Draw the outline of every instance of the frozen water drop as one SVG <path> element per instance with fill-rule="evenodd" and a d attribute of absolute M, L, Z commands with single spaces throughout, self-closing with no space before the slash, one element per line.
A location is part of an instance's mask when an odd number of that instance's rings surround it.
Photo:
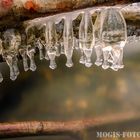
<path fill-rule="evenodd" d="M 104 60 L 102 66 L 103 69 L 108 69 L 110 66 L 108 61 L 109 55 L 109 51 L 105 50 L 104 49 L 103 54 Z"/>
<path fill-rule="evenodd" d="M 28 48 L 27 54 L 30 60 L 30 70 L 35 71 L 37 67 L 36 66 L 34 58 L 35 50 L 35 48 L 30 45 L 27 46 Z"/>
<path fill-rule="evenodd" d="M 84 54 L 86 55 L 85 64 L 86 67 L 91 67 L 92 66 L 91 57 L 92 53 L 92 49 L 84 49 Z"/>
<path fill-rule="evenodd" d="M 102 11 L 101 14 L 102 25 L 101 28 L 101 36 L 103 51 L 104 61 L 102 66 L 105 70 L 106 69 L 109 67 L 109 62 L 112 63 L 111 68 L 116 71 L 121 68 L 123 68 L 123 61 L 122 63 L 123 55 L 123 51 L 122 51 L 127 41 L 127 32 L 126 23 L 123 16 L 121 12 L 114 8 L 109 8 L 107 9 Z M 110 53 L 112 50 L 112 61 L 110 58 Z"/>
<path fill-rule="evenodd" d="M 49 60 L 48 52 L 48 48 L 45 48 L 45 59 L 48 60 Z"/>
<path fill-rule="evenodd" d="M 50 65 L 48 66 L 52 69 L 56 69 L 57 67 L 55 60 L 56 52 L 50 50 L 49 49 L 48 54 L 50 61 Z"/>
<path fill-rule="evenodd" d="M 56 44 L 57 46 L 56 41 L 56 27 L 54 22 L 52 21 L 48 21 L 46 27 L 46 41 L 48 42 L 47 47 L 47 53 L 50 61 L 50 65 L 49 66 L 51 69 L 55 69 L 57 66 L 55 61 L 56 53 Z"/>
<path fill-rule="evenodd" d="M 63 35 L 64 47 L 64 51 L 67 59 L 66 66 L 68 67 L 72 67 L 73 65 L 72 59 L 74 46 L 74 40 L 73 31 L 73 27 L 71 18 L 67 16 L 66 18 L 65 16 L 64 28 Z"/>
<path fill-rule="evenodd" d="M 14 69 L 11 65 L 10 68 L 10 79 L 13 81 L 15 81 L 17 77 L 17 76 L 14 71 Z"/>
<path fill-rule="evenodd" d="M 95 65 L 99 66 L 102 65 L 103 57 L 102 47 L 101 42 L 101 34 L 100 30 L 101 26 L 101 16 L 99 12 L 98 11 L 97 17 L 94 24 L 94 28 L 95 40 L 95 48 L 94 46 L 96 54 L 96 58 Z"/>
<path fill-rule="evenodd" d="M 65 44 L 61 43 L 61 54 L 65 54 L 64 49 L 64 45 Z"/>
<path fill-rule="evenodd" d="M 80 58 L 79 63 L 84 64 L 85 64 L 86 58 L 86 57 L 82 49 L 79 50 L 81 50 L 81 54 Z"/>
<path fill-rule="evenodd" d="M 13 60 L 13 67 L 14 71 L 17 76 L 20 74 L 19 69 L 17 63 L 18 61 L 16 57 L 15 59 L 17 60 Z"/>
<path fill-rule="evenodd" d="M 21 57 L 22 55 L 23 63 L 24 71 L 28 71 L 29 70 L 28 61 L 26 49 L 21 49 L 19 50 Z"/>
<path fill-rule="evenodd" d="M 58 58 L 61 54 L 61 45 L 57 43 L 56 46 L 56 55 Z"/>
<path fill-rule="evenodd" d="M 0 84 L 3 80 L 3 77 L 1 71 L 0 74 Z"/>
<path fill-rule="evenodd" d="M 40 60 L 43 60 L 44 58 L 43 50 L 43 46 L 40 39 L 36 39 L 38 40 L 36 41 L 35 45 L 39 50 L 39 56 Z"/>
<path fill-rule="evenodd" d="M 96 57 L 95 65 L 99 66 L 102 65 L 103 59 L 103 54 L 101 46 L 99 45 L 100 46 L 95 46 L 95 50 L 97 58 Z"/>
<path fill-rule="evenodd" d="M 83 14 L 79 29 L 79 45 L 80 49 L 82 49 L 86 57 L 85 62 L 85 66 L 87 67 L 91 67 L 92 63 L 91 60 L 92 50 L 94 46 L 95 41 L 94 34 L 94 30 L 92 21 L 90 13 L 87 11 L 86 10 L 84 14 Z M 81 59 L 85 58 L 83 57 L 83 55 Z"/>

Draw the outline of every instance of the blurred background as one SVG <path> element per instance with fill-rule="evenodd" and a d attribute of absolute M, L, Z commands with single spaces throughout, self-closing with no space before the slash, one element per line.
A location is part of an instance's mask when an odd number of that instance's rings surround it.
<path fill-rule="evenodd" d="M 78 63 L 80 56 L 76 50 L 74 53 L 73 59 L 74 63 L 74 67 L 69 69 L 65 65 L 66 59 L 63 55 L 56 59 L 58 66 L 56 70 L 49 69 L 49 63 L 45 60 L 39 61 L 38 57 L 36 58 L 37 70 L 34 72 L 24 72 L 23 69 L 22 62 L 19 62 L 19 65 L 21 73 L 17 80 L 13 82 L 9 79 L 9 68 L 5 63 L 1 63 L 0 66 L 4 79 L 4 80 L 0 85 L 0 122 L 30 121 L 31 120 L 46 120 L 57 121 L 74 120 L 106 116 L 107 115 L 111 115 L 119 113 L 136 112 L 138 115 L 131 120 L 126 122 L 110 124 L 96 129 L 95 127 L 93 130 L 84 132 L 79 136 L 63 136 L 59 135 L 55 136 L 33 137 L 21 138 L 16 138 L 16 140 L 74 140 L 91 140 L 96 139 L 96 132 L 101 130 L 106 131 L 140 131 L 140 118 L 138 117 L 140 113 L 140 46 L 140 42 L 135 43 L 133 42 L 125 47 L 124 54 L 125 52 L 124 60 L 125 68 L 116 72 L 115 72 L 110 69 L 104 70 L 100 67 L 93 65 L 90 69 Z M 93 51 L 93 63 L 95 60 L 95 54 Z"/>

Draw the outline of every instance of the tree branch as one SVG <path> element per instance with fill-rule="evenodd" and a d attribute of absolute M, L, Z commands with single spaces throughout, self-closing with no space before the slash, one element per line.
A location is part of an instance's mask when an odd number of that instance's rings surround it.
<path fill-rule="evenodd" d="M 93 128 L 107 124 L 122 122 L 140 118 L 140 116 L 138 113 L 134 112 L 129 112 L 125 113 L 122 113 L 100 117 L 95 118 L 91 119 L 80 120 L 74 121 L 68 121 L 62 122 L 64 121 L 59 122 L 43 121 L 20 122 L 10 123 L 1 123 L 0 126 L 0 137 L 9 137 L 28 136 L 35 135 L 37 136 L 42 135 L 61 134 L 75 134 L 76 132 L 80 132 L 87 129 Z"/>

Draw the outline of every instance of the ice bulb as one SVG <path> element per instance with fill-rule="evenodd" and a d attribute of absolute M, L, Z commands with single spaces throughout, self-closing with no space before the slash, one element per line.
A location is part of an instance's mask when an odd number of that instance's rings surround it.
<path fill-rule="evenodd" d="M 17 63 L 18 61 L 17 57 L 18 53 L 18 49 L 21 43 L 21 37 L 19 33 L 14 29 L 9 29 L 5 31 L 3 35 L 4 40 L 3 41 L 3 51 L 2 55 L 8 65 L 10 69 L 10 78 L 11 80 L 15 80 L 19 74 L 19 71 Z"/>
<path fill-rule="evenodd" d="M 1 71 L 0 74 L 0 84 L 3 80 L 3 77 Z"/>
<path fill-rule="evenodd" d="M 46 31 L 46 38 L 47 50 L 48 56 L 50 60 L 50 65 L 48 66 L 52 69 L 55 69 L 57 66 L 55 61 L 56 51 L 56 27 L 54 22 L 53 21 L 49 21 L 47 22 Z"/>
<path fill-rule="evenodd" d="M 94 34 L 94 30 L 91 16 L 89 12 L 87 11 L 86 10 L 83 14 L 79 29 L 79 45 L 80 49 L 82 49 L 86 57 L 85 64 L 86 67 L 91 67 L 92 64 L 91 59 L 92 51 L 95 41 Z"/>
<path fill-rule="evenodd" d="M 64 47 L 64 51 L 67 58 L 66 66 L 68 67 L 72 67 L 73 65 L 72 58 L 74 46 L 73 31 L 72 19 L 69 17 L 65 17 L 64 26 L 63 37 Z"/>
<path fill-rule="evenodd" d="M 107 68 L 110 66 L 108 60 L 110 57 L 111 52 L 112 54 L 112 60 L 113 60 L 111 68 L 114 70 L 116 70 L 120 68 L 123 68 L 123 49 L 127 41 L 127 34 L 126 23 L 122 14 L 118 9 L 113 8 L 109 8 L 104 10 L 101 12 L 102 19 L 101 17 L 102 22 L 101 27 L 101 38 L 103 50 L 104 57 L 104 61 L 102 67 L 106 69 Z"/>
<path fill-rule="evenodd" d="M 43 44 L 42 44 L 40 39 L 37 39 L 35 43 L 35 45 L 39 50 L 39 56 L 40 60 L 43 60 L 44 59 L 43 48 Z"/>
<path fill-rule="evenodd" d="M 27 49 L 28 47 L 27 54 L 30 60 L 30 70 L 35 71 L 37 67 L 36 66 L 34 58 L 35 50 L 35 48 L 33 46 L 29 45 L 28 44 Z"/>
<path fill-rule="evenodd" d="M 19 49 L 19 52 L 22 57 L 23 63 L 24 71 L 28 71 L 29 69 L 28 62 L 27 51 L 24 47 L 24 49 Z"/>
<path fill-rule="evenodd" d="M 83 49 L 80 49 L 81 55 L 79 62 L 79 63 L 84 64 L 85 64 L 86 60 L 86 57 L 84 53 Z"/>
<path fill-rule="evenodd" d="M 101 25 L 101 17 L 99 12 L 98 11 L 97 17 L 95 21 L 94 26 L 95 40 L 95 46 L 94 46 L 96 54 L 96 58 L 95 65 L 99 66 L 102 65 L 103 57 L 102 47 L 101 44 L 102 46 L 101 41 L 101 35 L 100 31 Z"/>

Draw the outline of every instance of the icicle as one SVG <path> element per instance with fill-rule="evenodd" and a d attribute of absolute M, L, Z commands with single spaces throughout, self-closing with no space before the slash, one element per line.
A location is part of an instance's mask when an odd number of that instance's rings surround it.
<path fill-rule="evenodd" d="M 46 42 L 48 49 L 47 50 L 50 61 L 50 65 L 48 66 L 52 69 L 55 69 L 57 66 L 55 61 L 56 51 L 56 30 L 55 23 L 53 21 L 49 21 L 47 22 L 46 31 Z"/>
<path fill-rule="evenodd" d="M 49 40 L 49 33 L 48 35 L 49 31 L 47 25 L 48 24 L 44 24 L 43 26 L 44 30 L 45 40 L 45 42 L 43 42 L 45 49 L 45 59 L 48 60 L 49 60 L 48 51 L 49 46 L 48 48 Z"/>
<path fill-rule="evenodd" d="M 86 60 L 86 57 L 82 48 L 80 49 L 81 55 L 79 62 L 79 63 L 84 64 L 85 64 Z"/>
<path fill-rule="evenodd" d="M 31 71 L 35 71 L 37 67 L 36 66 L 34 58 L 34 54 L 36 53 L 35 47 L 34 44 L 35 46 L 36 35 L 38 31 L 36 26 L 30 26 L 32 27 L 28 27 L 26 30 L 27 44 L 26 49 L 27 47 L 27 56 L 29 57 L 30 61 L 30 67 L 29 67 Z"/>
<path fill-rule="evenodd" d="M 77 50 L 79 50 L 79 42 L 77 38 L 76 37 L 72 38 L 74 39 L 74 48 Z"/>
<path fill-rule="evenodd" d="M 23 63 L 24 71 L 28 71 L 29 70 L 28 61 L 27 55 L 27 51 L 24 47 L 21 49 L 19 49 L 19 52 L 22 57 Z"/>
<path fill-rule="evenodd" d="M 27 54 L 30 60 L 30 70 L 35 71 L 37 67 L 36 66 L 34 58 L 35 51 L 35 47 L 30 45 L 27 45 L 28 51 L 27 49 Z"/>
<path fill-rule="evenodd" d="M 58 43 L 56 43 L 56 56 L 59 57 L 61 53 L 61 45 Z"/>
<path fill-rule="evenodd" d="M 112 63 L 111 68 L 116 71 L 119 69 L 124 67 L 123 64 L 123 49 L 127 41 L 127 34 L 126 23 L 121 12 L 120 12 L 116 9 L 112 8 L 108 8 L 108 9 L 103 10 L 101 16 L 102 16 L 101 20 L 102 20 L 101 32 L 102 44 L 103 48 L 104 62 L 102 66 L 105 69 L 111 66 L 109 64 L 110 54 L 112 54 Z"/>
<path fill-rule="evenodd" d="M 43 48 L 43 44 L 42 44 L 40 39 L 37 39 L 36 43 L 35 41 L 35 45 L 39 50 L 39 56 L 40 60 L 43 60 L 44 59 Z"/>
<path fill-rule="evenodd" d="M 64 24 L 64 20 L 62 20 L 57 24 L 56 24 L 55 28 L 56 26 L 56 56 L 61 56 L 59 55 L 64 54 L 64 50 L 63 39 L 63 32 Z"/>
<path fill-rule="evenodd" d="M 0 74 L 0 84 L 3 80 L 3 77 L 1 71 Z"/>
<path fill-rule="evenodd" d="M 101 37 L 100 33 L 101 23 L 101 17 L 99 12 L 98 11 L 97 17 L 94 24 L 95 34 L 95 46 L 94 46 L 96 54 L 96 58 L 95 65 L 99 66 L 102 65 L 103 57 L 103 53 L 101 43 Z"/>
<path fill-rule="evenodd" d="M 13 57 L 13 68 L 16 75 L 17 77 L 20 73 L 19 71 L 18 64 L 17 66 L 18 61 L 17 57 Z"/>
<path fill-rule="evenodd" d="M 80 49 L 82 49 L 83 50 L 86 57 L 85 64 L 86 67 L 91 67 L 92 63 L 91 60 L 92 50 L 95 42 L 94 33 L 93 25 L 90 13 L 87 10 L 83 15 L 80 25 L 79 30 L 79 45 Z"/>
<path fill-rule="evenodd" d="M 65 54 L 67 58 L 66 66 L 68 67 L 72 67 L 73 65 L 72 58 L 74 46 L 74 39 L 72 38 L 74 38 L 73 34 L 73 30 L 72 19 L 70 17 L 66 16 L 65 18 L 64 29 L 63 36 L 64 48 Z"/>
<path fill-rule="evenodd" d="M 2 41 L 0 37 L 0 56 L 2 53 Z M 1 71 L 0 74 L 0 84 L 3 80 L 3 77 Z"/>
<path fill-rule="evenodd" d="M 61 43 L 61 49 L 60 50 L 61 54 L 65 54 L 64 47 L 64 43 Z"/>
<path fill-rule="evenodd" d="M 3 53 L 2 54 L 3 58 L 7 61 L 6 62 L 8 65 L 10 69 L 10 78 L 11 80 L 15 80 L 19 74 L 19 71 L 17 63 L 18 63 L 17 54 L 18 56 L 18 49 L 21 43 L 21 37 L 19 33 L 18 33 L 13 29 L 8 29 L 10 30 L 6 30 L 3 35 L 4 39 Z"/>
<path fill-rule="evenodd" d="M 14 70 L 13 61 L 13 56 L 14 58 L 13 54 L 10 54 L 6 52 L 4 52 L 3 55 L 3 57 L 5 60 L 10 69 L 10 79 L 14 81 L 15 79 L 16 81 L 17 75 Z"/>

